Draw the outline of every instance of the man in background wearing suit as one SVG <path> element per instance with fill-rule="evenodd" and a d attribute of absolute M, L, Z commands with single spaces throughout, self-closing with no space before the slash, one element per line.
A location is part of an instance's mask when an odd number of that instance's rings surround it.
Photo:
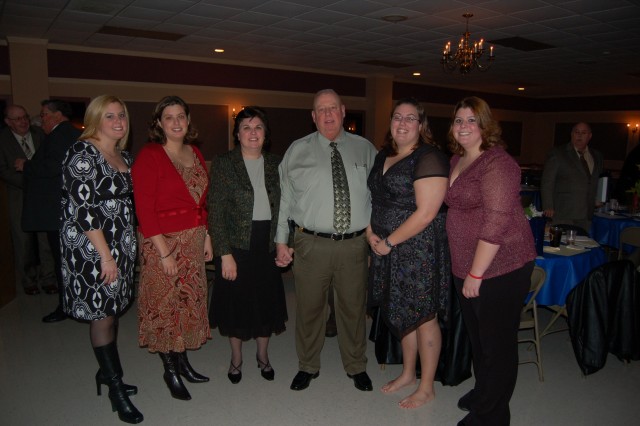
<path fill-rule="evenodd" d="M 601 153 L 588 147 L 592 134 L 590 126 L 586 123 L 581 122 L 574 126 L 571 133 L 571 143 L 555 147 L 550 153 L 544 165 L 541 187 L 543 208 L 546 216 L 552 219 L 554 224 L 568 224 L 580 226 L 588 232 L 590 228 L 591 220 L 596 204 L 596 195 L 599 176 L 603 170 L 603 158 Z"/>
<path fill-rule="evenodd" d="M 16 170 L 24 170 L 24 197 L 22 225 L 24 231 L 45 231 L 54 257 L 55 269 L 59 298 L 59 304 L 55 311 L 41 319 L 46 323 L 61 321 L 67 318 L 62 309 L 62 283 L 60 239 L 59 235 L 61 211 L 62 171 L 62 164 L 69 147 L 79 139 L 81 131 L 73 126 L 69 121 L 72 116 L 72 109 L 68 103 L 60 100 L 44 100 L 42 104 L 41 112 L 42 126 L 46 136 L 42 145 L 36 152 L 31 160 L 21 162 L 16 164 Z"/>
<path fill-rule="evenodd" d="M 41 292 L 38 285 L 48 294 L 53 294 L 57 292 L 52 253 L 44 233 L 24 232 L 21 227 L 21 221 L 23 206 L 23 173 L 16 170 L 16 162 L 26 161 L 32 157 L 44 138 L 44 133 L 40 128 L 30 125 L 29 116 L 24 107 L 17 105 L 12 105 L 5 108 L 4 115 L 4 120 L 7 126 L 0 133 L 0 179 L 5 182 L 7 190 L 9 214 L 9 224 L 12 241 L 15 270 L 16 286 L 22 286 L 27 295 L 35 295 Z"/>

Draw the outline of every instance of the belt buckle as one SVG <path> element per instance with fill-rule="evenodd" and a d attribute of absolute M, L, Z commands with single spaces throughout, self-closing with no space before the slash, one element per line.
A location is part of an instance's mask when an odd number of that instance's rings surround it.
<path fill-rule="evenodd" d="M 331 239 L 335 241 L 340 241 L 344 240 L 344 234 L 336 233 L 332 233 L 331 235 Z"/>

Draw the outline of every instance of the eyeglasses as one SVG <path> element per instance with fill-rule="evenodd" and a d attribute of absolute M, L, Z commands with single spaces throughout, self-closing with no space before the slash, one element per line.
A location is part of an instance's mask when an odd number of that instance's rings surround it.
<path fill-rule="evenodd" d="M 398 122 L 399 123 L 404 122 L 408 124 L 412 124 L 420 119 L 410 115 L 404 117 L 398 114 L 392 116 L 392 121 Z"/>

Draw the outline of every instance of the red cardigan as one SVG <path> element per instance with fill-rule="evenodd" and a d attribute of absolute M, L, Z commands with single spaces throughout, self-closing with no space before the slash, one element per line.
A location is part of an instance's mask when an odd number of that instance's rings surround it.
<path fill-rule="evenodd" d="M 150 142 L 145 145 L 139 153 L 136 158 L 131 171 L 133 181 L 135 205 L 140 231 L 145 238 L 164 233 L 175 232 L 207 224 L 207 217 L 206 204 L 208 187 L 203 193 L 198 203 L 195 202 L 183 180 L 165 152 L 162 145 Z M 206 166 L 202 153 L 193 145 L 192 148 L 206 171 Z"/>

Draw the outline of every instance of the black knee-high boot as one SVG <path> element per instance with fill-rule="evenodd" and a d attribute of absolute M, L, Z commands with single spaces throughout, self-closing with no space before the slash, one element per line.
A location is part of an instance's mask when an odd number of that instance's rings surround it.
<path fill-rule="evenodd" d="M 99 368 L 96 374 L 95 378 L 97 391 L 97 395 L 100 396 L 101 394 L 101 385 L 108 385 L 107 380 L 109 379 L 101 372 L 103 371 Z M 127 395 L 129 396 L 136 395 L 139 389 L 136 386 L 127 384 L 123 382 L 123 386 Z M 114 321 L 115 338 L 113 343 L 115 344 L 117 340 L 119 324 L 117 316 Z M 121 370 L 116 372 L 123 378 L 123 371 Z M 116 347 L 116 353 L 117 351 L 117 345 Z"/>
<path fill-rule="evenodd" d="M 163 376 L 164 380 L 168 387 L 173 398 L 184 400 L 190 400 L 191 396 L 185 386 L 179 374 L 179 364 L 178 353 L 174 352 L 164 353 L 160 352 L 159 354 L 164 366 L 165 371 Z"/>
<path fill-rule="evenodd" d="M 109 378 L 103 374 L 102 370 L 99 368 L 96 374 L 95 378 L 97 391 L 97 395 L 100 396 L 101 394 L 101 385 L 105 385 L 108 386 L 108 382 Z M 125 393 L 129 396 L 136 395 L 138 391 L 137 386 L 127 384 L 123 382 L 123 386 Z M 118 373 L 122 378 L 123 374 L 121 369 Z"/>
<path fill-rule="evenodd" d="M 195 383 L 199 383 L 208 382 L 209 378 L 196 372 L 190 364 L 188 359 L 186 350 L 183 352 L 178 353 L 178 370 L 181 375 L 186 378 L 188 382 Z"/>
<path fill-rule="evenodd" d="M 143 416 L 131 402 L 123 385 L 122 380 L 122 369 L 119 358 L 116 344 L 113 342 L 104 346 L 93 348 L 97 360 L 99 364 L 102 377 L 109 388 L 109 397 L 111 401 L 113 411 L 117 411 L 121 421 L 133 424 L 139 423 L 143 421 Z"/>

